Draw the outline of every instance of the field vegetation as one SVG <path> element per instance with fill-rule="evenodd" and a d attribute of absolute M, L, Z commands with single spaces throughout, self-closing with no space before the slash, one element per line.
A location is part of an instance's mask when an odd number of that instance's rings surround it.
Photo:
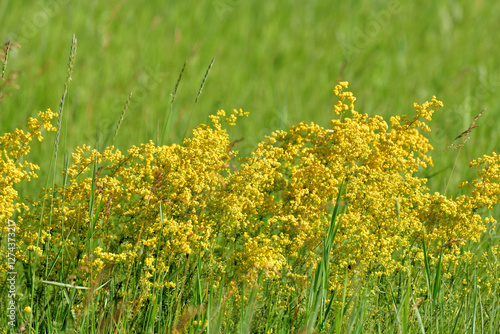
<path fill-rule="evenodd" d="M 498 5 L 481 2 L 445 2 L 424 6 L 409 3 L 356 1 L 335 6 L 326 1 L 264 3 L 221 0 L 196 5 L 185 2 L 158 5 L 124 1 L 73 3 L 53 0 L 23 7 L 13 0 L 0 3 L 0 35 L 7 39 L 1 53 L 0 112 L 0 169 L 1 283 L 0 327 L 4 333 L 492 333 L 500 332 L 500 250 L 498 228 L 500 189 L 500 160 L 495 119 L 498 107 L 498 47 L 493 34 L 477 38 L 497 24 Z"/>

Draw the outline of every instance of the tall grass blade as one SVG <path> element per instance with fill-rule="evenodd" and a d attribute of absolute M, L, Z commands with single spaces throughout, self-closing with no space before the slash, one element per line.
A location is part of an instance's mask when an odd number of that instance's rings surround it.
<path fill-rule="evenodd" d="M 73 35 L 72 43 L 70 53 L 68 67 L 68 72 L 63 92 L 60 103 L 57 125 L 57 130 L 56 137 L 54 145 L 54 162 L 52 180 L 52 192 L 50 208 L 50 214 L 49 223 L 52 224 L 52 218 L 54 209 L 53 204 L 53 199 L 55 196 L 55 188 L 57 165 L 57 157 L 60 137 L 62 125 L 62 121 L 64 102 L 67 94 L 76 56 L 77 42 L 75 35 Z M 47 276 L 49 256 L 46 259 L 46 274 Z M 50 250 L 50 238 L 45 247 Z M 48 228 L 50 229 L 50 225 Z"/>
<path fill-rule="evenodd" d="M 125 104 L 123 109 L 116 127 L 115 130 L 112 141 L 113 145 L 114 144 L 119 130 L 124 119 L 125 114 L 128 109 L 132 96 L 132 92 L 131 92 Z M 106 142 L 105 145 L 103 146 L 106 146 Z M 107 140 L 106 141 L 107 143 Z"/>
<path fill-rule="evenodd" d="M 485 333 L 484 332 L 484 318 L 483 313 L 484 311 L 482 303 L 481 295 L 482 294 L 478 293 L 479 298 L 479 309 L 480 313 L 481 327 L 481 334 Z"/>
<path fill-rule="evenodd" d="M 259 288 L 259 284 L 261 280 L 261 275 L 259 275 L 259 278 L 251 288 L 249 296 L 246 301 L 246 305 L 242 305 L 241 310 L 239 329 L 240 334 L 246 333 L 251 333 L 253 316 L 256 308 L 257 296 Z M 243 304 L 243 299 L 242 302 Z"/>
<path fill-rule="evenodd" d="M 3 65 L 2 66 L 2 73 L 1 77 L 2 81 L 5 80 L 5 73 L 8 61 L 8 57 L 11 49 L 12 44 L 9 40 L 5 45 L 4 59 L 2 61 Z"/>
<path fill-rule="evenodd" d="M 437 266 L 435 277 L 434 285 L 433 286 L 432 297 L 433 305 L 435 305 L 440 288 L 441 284 L 441 277 L 442 257 L 442 251 L 441 251 Z"/>
<path fill-rule="evenodd" d="M 194 110 L 195 107 L 203 90 L 205 84 L 211 69 L 214 63 L 215 59 L 215 57 L 213 57 L 207 69 L 201 84 L 197 95 L 195 100 L 190 114 L 187 121 L 186 128 L 184 132 L 184 137 L 186 137 L 189 128 L 189 124 L 193 114 Z"/>
<path fill-rule="evenodd" d="M 339 185 L 339 190 L 332 215 L 328 231 L 324 240 L 324 250 L 315 272 L 312 283 L 309 289 L 308 298 L 306 322 L 307 322 L 307 327 L 306 331 L 310 332 L 314 329 L 320 308 L 324 305 L 326 291 L 328 283 L 330 254 L 340 224 L 339 209 L 341 201 L 340 200 L 344 189 L 343 185 L 344 181 Z M 321 318 L 325 318 L 327 314 L 323 314 Z M 328 313 L 330 310 L 328 307 Z"/>
<path fill-rule="evenodd" d="M 194 105 L 196 105 L 199 98 L 202 92 L 206 81 L 210 71 L 212 67 L 215 60 L 215 57 L 213 57 L 207 69 L 204 77 L 198 92 L 197 96 L 195 100 Z"/>
<path fill-rule="evenodd" d="M 425 329 L 422 318 L 419 311 L 418 305 L 415 304 L 417 304 L 413 298 L 412 296 L 411 298 L 412 302 L 415 305 L 417 305 L 413 308 L 413 312 L 414 310 L 418 322 L 419 328 L 422 334 L 425 334 Z"/>
<path fill-rule="evenodd" d="M 69 84 L 71 80 L 71 76 L 73 72 L 73 69 L 76 56 L 77 44 L 77 40 L 74 34 L 73 37 L 70 54 L 69 58 L 68 69 L 67 79 L 66 79 L 60 103 L 58 119 L 57 124 L 57 131 L 55 144 L 54 161 L 57 161 L 57 157 L 60 135 L 61 131 L 63 111 L 64 103 L 68 90 Z M 56 165 L 54 167 L 54 175 L 55 173 Z"/>
<path fill-rule="evenodd" d="M 452 334 L 454 334 L 456 330 L 457 329 L 458 321 L 460 317 L 461 312 L 465 303 L 466 297 L 464 297 L 464 298 L 455 319 L 453 329 L 451 333 Z"/>
<path fill-rule="evenodd" d="M 406 290 L 403 297 L 402 314 L 401 319 L 402 317 L 402 332 L 404 333 L 408 333 L 409 331 L 409 326 L 410 306 L 410 300 L 411 290 L 410 281 L 408 280 L 405 285 L 406 285 Z"/>
<path fill-rule="evenodd" d="M 476 321 L 477 303 L 477 293 L 478 295 L 477 288 L 477 276 L 476 278 L 477 273 L 474 273 L 474 281 L 473 300 L 473 305 L 472 324 L 472 329 L 471 333 L 473 334 L 475 333 Z"/>
<path fill-rule="evenodd" d="M 3 102 L 5 97 L 4 90 L 5 87 L 10 86 L 15 89 L 19 89 L 19 85 L 16 84 L 16 75 L 5 76 L 9 55 L 12 49 L 12 46 L 21 47 L 19 44 L 9 41 L 0 49 L 0 57 L 4 58 L 0 60 L 2 63 L 2 67 L 0 81 L 0 102 Z"/>
<path fill-rule="evenodd" d="M 398 325 L 399 333 L 405 333 L 403 330 L 402 322 L 399 314 L 400 312 L 400 311 L 397 306 L 396 299 L 395 299 L 392 287 L 392 286 L 389 282 L 389 286 L 391 299 L 393 306 L 397 322 Z"/>
<path fill-rule="evenodd" d="M 351 317 L 350 322 L 348 333 L 352 333 L 356 334 L 363 333 L 363 327 L 365 323 L 365 319 L 367 311 L 368 299 L 368 295 L 367 291 L 370 291 L 369 284 L 367 281 L 364 286 L 359 295 L 359 297 L 355 307 L 353 309 L 356 313 Z"/>
<path fill-rule="evenodd" d="M 217 288 L 218 290 L 218 295 L 215 291 L 216 288 L 213 285 L 210 289 L 209 299 L 207 310 L 207 326 L 206 333 L 211 334 L 216 334 L 221 333 L 221 329 L 223 316 L 224 312 L 224 307 L 228 297 L 224 295 L 224 277 L 219 284 Z M 215 299 L 217 300 L 217 305 L 213 304 Z"/>
<path fill-rule="evenodd" d="M 176 84 L 172 93 L 170 94 L 172 98 L 170 102 L 170 107 L 168 112 L 166 121 L 164 126 L 160 144 L 164 144 L 165 134 L 169 131 L 169 127 L 171 119 L 173 112 L 174 101 L 175 101 L 178 88 L 180 83 L 187 64 L 187 60 L 186 60 L 183 65 L 178 78 Z"/>
<path fill-rule="evenodd" d="M 145 329 L 148 330 L 146 329 L 150 328 L 154 330 L 155 320 L 157 314 L 158 306 L 158 302 L 157 297 L 158 296 L 154 295 L 152 297 L 152 305 L 149 309 L 149 313 L 147 318 L 146 327 Z"/>
<path fill-rule="evenodd" d="M 97 171 L 98 170 L 97 161 L 95 161 L 94 165 L 90 197 L 89 202 L 89 220 L 91 223 L 88 230 L 87 239 L 89 242 L 89 246 L 88 250 L 89 252 L 93 251 L 93 237 L 98 218 L 102 208 L 104 207 L 104 203 L 102 199 L 100 201 L 96 209 L 94 209 L 96 205 L 95 200 L 98 196 L 96 195 Z"/>
<path fill-rule="evenodd" d="M 426 277 L 426 281 L 427 285 L 429 298 L 432 300 L 432 289 L 431 278 L 429 261 L 427 252 L 427 248 L 425 238 L 425 232 L 424 230 L 422 237 L 423 250 L 424 260 L 424 264 Z"/>
<path fill-rule="evenodd" d="M 40 280 L 40 282 L 45 284 L 50 285 L 62 287 L 68 288 L 75 289 L 87 290 L 91 288 L 88 287 L 80 286 L 69 284 L 57 282 L 50 281 L 44 280 Z"/>
<path fill-rule="evenodd" d="M 346 268 L 346 273 L 344 281 L 343 291 L 342 300 L 342 304 L 341 308 L 337 313 L 335 324 L 336 333 L 341 333 L 342 329 L 344 314 L 346 306 L 346 295 L 347 291 L 348 279 L 347 269 Z M 325 318 L 326 320 L 326 315 Z"/>
<path fill-rule="evenodd" d="M 195 293 L 196 300 L 195 302 L 196 306 L 201 306 L 203 302 L 203 292 L 201 274 L 202 267 L 201 254 L 199 254 L 198 262 L 196 270 L 196 274 Z"/>
<path fill-rule="evenodd" d="M 171 100 L 170 105 L 172 106 L 175 100 L 177 91 L 179 85 L 184 72 L 185 68 L 187 64 L 187 60 L 185 60 L 185 61 L 182 68 L 175 86 L 173 91 L 171 94 L 172 99 Z"/>

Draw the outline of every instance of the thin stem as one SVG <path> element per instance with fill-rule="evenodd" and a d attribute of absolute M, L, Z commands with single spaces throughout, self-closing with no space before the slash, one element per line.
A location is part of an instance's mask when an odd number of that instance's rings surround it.
<path fill-rule="evenodd" d="M 457 156 L 454 163 L 450 176 L 446 185 L 445 192 L 444 190 L 444 194 L 446 197 L 446 193 L 450 182 L 456 165 L 458 160 L 458 159 L 462 146 L 460 146 L 458 151 Z"/>

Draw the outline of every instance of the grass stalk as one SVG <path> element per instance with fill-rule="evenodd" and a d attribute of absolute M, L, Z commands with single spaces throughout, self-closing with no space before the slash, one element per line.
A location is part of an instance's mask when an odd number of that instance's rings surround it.
<path fill-rule="evenodd" d="M 413 298 L 413 296 L 411 296 L 412 304 L 413 302 L 414 307 L 412 308 L 415 313 L 415 315 L 417 319 L 419 328 L 421 333 L 424 334 L 426 333 L 425 330 L 424 324 L 417 304 Z"/>
<path fill-rule="evenodd" d="M 69 84 L 71 80 L 71 76 L 73 72 L 74 64 L 76 58 L 77 44 L 77 40 L 74 34 L 73 37 L 69 59 L 68 64 L 68 71 L 66 80 L 64 86 L 63 92 L 60 103 L 57 124 L 57 131 L 56 138 L 54 146 L 54 161 L 57 162 L 57 157 L 61 132 L 63 112 L 64 108 L 64 103 L 68 92 Z M 54 168 L 54 174 L 55 176 L 56 165 L 55 163 Z"/>
<path fill-rule="evenodd" d="M 460 317 L 462 310 L 465 304 L 466 298 L 463 298 L 461 305 L 456 315 L 455 320 L 453 323 L 453 328 L 451 334 L 454 334 L 456 331 L 457 327 Z"/>
<path fill-rule="evenodd" d="M 314 274 L 312 283 L 309 289 L 307 309 L 307 331 L 309 332 L 314 329 L 320 310 L 324 305 L 326 298 L 326 293 L 328 285 L 330 256 L 331 252 L 340 224 L 341 217 L 339 216 L 339 212 L 343 187 L 343 182 L 339 185 L 339 190 L 331 218 L 328 231 L 324 239 L 322 256 Z M 320 315 L 322 319 L 326 318 L 329 314 L 325 313 Z"/>
<path fill-rule="evenodd" d="M 62 125 L 62 121 L 64 106 L 64 102 L 68 91 L 69 85 L 73 71 L 74 64 L 76 57 L 77 44 L 77 40 L 75 35 L 73 35 L 72 43 L 70 53 L 68 64 L 68 71 L 60 103 L 57 124 L 57 131 L 54 146 L 53 170 L 52 181 L 52 194 L 51 198 L 54 199 L 55 193 L 55 188 L 57 165 L 57 158 Z M 50 206 L 50 215 L 49 222 L 52 223 L 52 219 L 54 208 L 54 204 L 52 199 Z M 50 240 L 46 246 L 46 247 L 50 248 Z M 49 260 L 47 256 L 47 260 L 46 267 L 48 269 L 48 262 Z M 46 268 L 46 276 L 49 275 Z"/>
<path fill-rule="evenodd" d="M 8 41 L 5 45 L 3 54 L 4 58 L 2 61 L 2 71 L 1 78 L 3 82 L 5 79 L 5 72 L 7 67 L 8 59 L 9 54 L 11 50 L 12 42 L 10 41 Z M 2 87 L 3 89 L 3 84 Z"/>
<path fill-rule="evenodd" d="M 476 333 L 476 323 L 477 303 L 478 298 L 477 279 L 477 275 L 478 274 L 474 273 L 474 278 L 473 297 L 473 303 L 472 320 L 472 324 L 471 333 L 474 334 Z"/>
<path fill-rule="evenodd" d="M 250 287 L 248 297 L 245 296 L 246 289 L 244 284 L 242 289 L 243 293 L 241 294 L 247 298 L 243 298 L 242 302 L 245 301 L 245 303 L 241 305 L 241 310 L 239 324 L 239 329 L 238 334 L 247 334 L 252 332 L 252 323 L 253 317 L 255 310 L 257 298 L 259 287 L 259 282 L 261 281 L 260 276 L 257 282 Z"/>
<path fill-rule="evenodd" d="M 209 74 L 215 60 L 215 57 L 213 57 L 208 67 L 204 76 L 197 95 L 188 118 L 187 120 L 186 127 L 183 137 L 185 138 L 187 135 L 189 128 L 190 121 L 192 117 L 194 110 L 195 107 L 200 97 L 204 87 Z"/>
<path fill-rule="evenodd" d="M 125 104 L 123 109 L 116 127 L 115 130 L 112 141 L 113 145 L 114 143 L 122 123 L 124 119 L 125 114 L 128 109 L 132 96 L 132 92 L 131 92 Z M 106 143 L 107 141 L 106 139 L 104 147 L 106 147 Z"/>
<path fill-rule="evenodd" d="M 171 97 L 169 108 L 164 126 L 163 127 L 162 135 L 161 137 L 160 144 L 164 144 L 165 142 L 165 137 L 166 133 L 170 132 L 171 119 L 173 114 L 174 108 L 174 102 L 176 98 L 177 94 L 177 91 L 183 75 L 187 64 L 187 60 L 186 60 L 183 65 L 174 88 L 171 94 L 170 93 Z"/>

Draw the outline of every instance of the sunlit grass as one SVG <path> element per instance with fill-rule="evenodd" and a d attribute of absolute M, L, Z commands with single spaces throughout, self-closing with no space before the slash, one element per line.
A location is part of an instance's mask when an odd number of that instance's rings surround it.
<path fill-rule="evenodd" d="M 420 169 L 414 176 L 428 178 L 432 193 L 436 190 L 448 196 L 471 195 L 470 189 L 456 189 L 459 182 L 476 177 L 468 161 L 497 149 L 497 133 L 491 120 L 496 106 L 498 59 L 495 47 L 476 37 L 491 25 L 496 5 L 476 3 L 433 4 L 418 10 L 403 2 L 387 17 L 385 3 L 339 4 L 333 12 L 327 2 L 261 4 L 231 1 L 198 4 L 180 3 L 162 14 L 154 6 L 126 3 L 122 6 L 96 2 L 55 6 L 46 23 L 38 27 L 33 37 L 22 36 L 23 28 L 44 6 L 18 7 L 13 0 L 0 3 L 1 34 L 22 37 L 2 53 L 1 132 L 10 133 L 40 109 L 63 110 L 55 134 L 43 132 L 44 142 L 23 145 L 32 149 L 28 156 L 19 155 L 17 162 L 34 161 L 41 167 L 39 180 L 17 183 L 14 188 L 22 195 L 15 202 L 28 204 L 34 213 L 30 217 L 25 210 L 11 217 L 23 231 L 38 229 L 31 243 L 21 243 L 21 234 L 16 235 L 21 256 L 17 262 L 16 329 L 39 333 L 289 333 L 457 333 L 468 332 L 495 333 L 500 331 L 499 292 L 500 279 L 497 223 L 485 221 L 486 230 L 476 242 L 459 238 L 463 230 L 448 228 L 448 239 L 437 238 L 454 212 L 447 199 L 421 210 L 437 220 L 429 234 L 420 233 L 391 255 L 397 265 L 385 275 L 378 266 L 349 262 L 356 257 L 341 252 L 353 240 L 364 240 L 343 225 L 359 207 L 352 198 L 357 192 L 353 178 L 327 183 L 324 172 L 317 175 L 329 187 L 331 196 L 317 207 L 311 205 L 287 233 L 304 230 L 309 217 L 317 225 L 316 233 L 295 253 L 282 252 L 289 264 L 276 269 L 283 259 L 268 239 L 255 237 L 285 227 L 269 222 L 275 208 L 263 201 L 254 214 L 247 213 L 254 225 L 228 229 L 242 199 L 259 204 L 259 197 L 237 186 L 259 182 L 259 168 L 275 169 L 275 162 L 290 168 L 306 161 L 280 153 L 280 149 L 293 151 L 296 140 L 316 140 L 330 135 L 333 110 L 331 84 L 347 78 L 360 98 L 355 104 L 363 113 L 388 117 L 411 112 L 411 104 L 437 93 L 447 106 L 434 115 L 429 136 L 436 168 Z M 170 180 L 168 173 L 149 174 L 145 165 L 160 160 L 152 144 L 115 162 L 113 155 L 104 164 L 91 159 L 111 144 L 123 150 L 151 139 L 156 143 L 203 149 L 182 152 L 184 158 L 206 155 L 209 149 L 198 143 L 210 126 L 190 132 L 218 109 L 234 107 L 252 112 L 250 118 L 238 120 L 239 126 L 227 129 L 229 138 L 219 158 L 225 170 L 215 175 L 209 191 L 203 192 L 189 207 L 194 214 L 172 218 L 173 202 L 167 182 L 179 182 L 182 172 Z M 149 191 L 128 198 L 105 197 L 113 186 L 112 177 L 133 160 Z M 391 224 L 407 223 L 414 214 L 407 197 L 396 194 L 388 199 L 362 208 L 390 211 Z M 293 129 L 298 137 L 271 135 L 279 144 L 263 146 L 247 172 L 235 156 L 247 158 L 264 136 L 285 129 Z M 471 140 L 458 150 L 447 149 L 485 106 L 486 110 L 471 133 Z M 64 72 L 71 31 L 80 37 L 74 72 Z M 263 193 L 274 196 L 274 201 L 300 202 L 301 191 L 284 193 L 263 182 Z M 83 161 L 75 177 L 71 154 L 84 143 L 98 150 L 91 153 L 79 152 L 80 159 L 90 159 L 87 172 Z M 352 52 L 346 52 L 344 44 L 355 42 L 375 21 L 381 29 Z M 223 223 L 206 236 L 182 249 L 190 239 L 203 236 L 203 230 L 189 231 L 206 223 L 202 216 Z M 483 189 L 479 182 L 472 197 L 486 194 L 495 202 L 495 163 L 490 164 L 491 186 Z M 478 203 L 471 212 L 498 218 L 498 206 L 480 209 Z M 201 182 L 197 171 L 183 187 L 193 189 Z M 328 130 L 298 125 L 299 121 L 314 121 Z M 8 295 L 8 283 L 2 279 L 0 286 L 1 297 Z M 185 229 L 176 234 L 172 224 L 182 220 Z M 13 329 L 3 315 L 0 322 L 1 330 Z M 128 207 L 112 212 L 114 203 L 129 203 Z M 127 260 L 109 257 L 122 251 L 130 256 Z M 4 190 L 17 181 L 3 177 Z M 470 40 L 478 40 L 475 48 L 462 48 Z M 205 164 L 215 167 L 219 159 L 204 159 Z M 124 189 L 135 184 L 133 179 L 121 183 Z M 282 178 L 284 183 L 294 180 L 291 172 Z M 102 230 L 102 225 L 113 231 L 111 239 Z M 153 229 L 147 230 L 152 216 L 157 218 Z M 7 249 L 8 240 L 2 235 L 2 250 Z M 217 211 L 233 205 L 230 214 Z M 221 206 L 213 205 L 214 198 L 223 199 Z M 1 304 L 0 314 L 7 314 L 6 304 Z M 432 211 L 451 210 L 433 217 Z M 57 30 L 66 33 L 60 38 L 54 37 Z M 196 38 L 202 28 L 204 40 Z M 302 178 L 311 177 L 304 168 Z M 369 250 L 372 245 L 352 249 Z M 440 34 L 426 34 L 428 28 Z M 303 242 L 297 237 L 291 246 Z M 185 136 L 191 144 L 181 144 Z M 80 180 L 83 187 L 71 185 Z M 50 225 L 52 240 L 47 239 Z"/>
<path fill-rule="evenodd" d="M 9 69 L 20 71 L 17 81 L 24 94 L 14 94 L 1 106 L 0 121 L 2 132 L 9 131 L 40 109 L 58 109 L 65 72 L 60 65 L 67 62 L 68 39 L 74 34 L 78 35 L 81 53 L 72 78 L 80 84 L 68 97 L 64 127 L 70 135 L 60 139 L 66 155 L 82 142 L 99 148 L 113 130 L 129 94 L 133 94 L 117 145 L 120 149 L 161 136 L 165 119 L 170 116 L 171 131 L 165 133 L 162 143 L 179 142 L 185 132 L 192 105 L 207 67 L 214 56 L 216 61 L 189 124 L 190 129 L 205 121 L 214 110 L 240 108 L 254 115 L 242 126 L 230 131 L 234 138 L 245 138 L 238 149 L 246 156 L 251 152 L 260 138 L 277 129 L 284 129 L 301 121 L 312 122 L 325 126 L 331 118 L 331 85 L 342 80 L 349 80 L 352 88 L 363 98 L 358 107 L 370 115 L 392 116 L 396 110 L 436 93 L 447 105 L 438 115 L 431 138 L 436 149 L 433 155 L 437 167 L 429 171 L 431 189 L 443 192 L 456 154 L 445 148 L 456 135 L 467 128 L 474 116 L 487 106 L 479 131 L 463 151 L 450 184 L 452 190 L 462 179 L 475 177 L 466 164 L 476 155 L 474 147 L 484 147 L 484 153 L 498 149 L 498 133 L 493 114 L 498 109 L 499 45 L 481 37 L 495 25 L 500 4 L 475 1 L 434 2 L 424 5 L 407 2 L 354 1 L 333 4 L 328 1 L 293 1 L 253 2 L 218 0 L 203 2 L 183 1 L 167 6 L 155 1 L 118 3 L 95 1 L 69 3 L 47 0 L 28 7 L 17 0 L 4 0 L 0 6 L 0 34 L 3 43 L 9 39 L 23 45 L 11 54 Z M 170 113 L 171 95 L 181 68 L 186 61 L 186 67 L 173 109 Z M 41 164 L 52 149 L 41 145 L 33 153 L 35 161 Z M 474 41 L 474 47 L 463 47 Z M 347 52 L 350 45 L 355 51 Z"/>
<path fill-rule="evenodd" d="M 65 174 L 62 185 L 53 184 L 42 202 L 35 202 L 36 195 L 27 201 L 33 211 L 13 217 L 22 228 L 18 234 L 18 259 L 17 327 L 40 333 L 64 332 L 76 329 L 83 333 L 177 332 L 204 333 L 236 332 L 241 333 L 327 332 L 332 333 L 401 332 L 440 332 L 451 328 L 453 332 L 470 331 L 494 332 L 498 330 L 499 253 L 494 225 L 484 221 L 487 229 L 479 243 L 446 239 L 444 220 L 441 227 L 427 224 L 432 233 L 421 234 L 421 240 L 412 238 L 400 249 L 396 246 L 392 264 L 382 257 L 365 259 L 341 252 L 353 238 L 343 220 L 351 224 L 358 206 L 355 196 L 358 173 L 351 163 L 344 181 L 333 186 L 336 197 L 316 208 L 298 193 L 292 197 L 293 188 L 278 193 L 263 182 L 264 196 L 272 195 L 291 203 L 306 205 L 309 217 L 290 230 L 283 225 L 280 233 L 288 233 L 292 244 L 304 243 L 289 254 L 285 238 L 281 250 L 268 239 L 266 230 L 249 224 L 266 224 L 283 214 L 271 208 L 279 202 L 254 202 L 260 209 L 241 227 L 231 228 L 231 215 L 238 214 L 236 205 L 229 214 L 221 215 L 218 210 L 256 196 L 238 187 L 247 182 L 259 182 L 259 166 L 283 166 L 284 180 L 308 187 L 285 170 L 300 171 L 301 164 L 313 164 L 306 152 L 333 134 L 352 131 L 348 122 L 331 121 L 339 126 L 330 131 L 302 123 L 290 129 L 290 133 L 278 132 L 259 145 L 254 158 L 244 160 L 240 167 L 230 167 L 228 162 L 235 157 L 221 124 L 225 119 L 230 124 L 245 113 L 236 112 L 228 117 L 222 111 L 212 118 L 213 128 L 200 125 L 178 150 L 174 145 L 170 155 L 183 147 L 182 159 L 198 159 L 221 144 L 221 156 L 195 162 L 190 166 L 222 168 L 210 192 L 197 199 L 192 197 L 194 216 L 181 216 L 187 202 L 176 209 L 176 190 L 168 184 L 182 179 L 182 174 L 168 182 L 169 174 L 152 172 L 151 163 L 170 168 L 161 150 L 150 143 L 130 150 L 125 157 L 108 149 L 102 152 L 82 147 L 72 155 L 73 165 L 66 158 L 62 171 L 55 162 L 52 168 Z M 431 108 L 440 107 L 435 99 L 416 107 L 418 116 L 393 123 L 398 138 L 418 146 L 423 160 L 409 160 L 399 168 L 410 171 L 425 160 L 426 143 L 423 136 L 411 137 L 410 127 L 428 129 L 421 120 L 432 117 Z M 402 225 L 413 212 L 408 207 L 408 199 L 400 193 L 396 198 L 389 194 L 390 207 L 396 214 L 388 214 L 401 232 L 408 228 Z M 354 122 L 365 122 L 353 108 L 355 99 L 350 92 L 341 92 L 348 84 L 343 82 L 334 89 L 340 100 L 334 108 L 338 114 L 350 108 Z M 142 184 L 146 192 L 123 199 L 110 182 L 115 175 L 130 178 L 122 190 Z M 196 216 L 200 226 L 214 220 L 216 225 L 209 225 L 184 240 L 174 227 L 181 220 L 187 226 Z M 45 128 L 59 132 L 54 138 L 56 153 L 62 121 L 60 111 L 56 129 L 48 123 L 48 112 L 41 116 Z M 358 156 L 358 145 L 347 140 L 329 144 L 325 148 L 338 145 Z M 325 221 L 305 239 L 297 233 L 315 220 Z M 325 216 L 317 214 L 331 203 L 334 208 Z M 444 198 L 436 197 L 443 210 L 449 210 Z M 160 210 L 156 225 L 152 225 L 155 215 L 152 204 Z M 30 129 L 36 134 L 38 122 L 30 121 Z M 17 146 L 7 138 L 2 142 L 5 147 Z M 230 198 L 240 192 L 244 196 L 234 203 Z M 370 247 L 355 248 L 351 250 L 364 254 Z M 381 204 L 372 202 L 362 210 L 370 210 Z M 195 187 L 200 181 L 189 181 L 183 187 Z M 477 197 L 470 204 L 479 207 L 483 200 Z M 130 165 L 134 167 L 129 175 L 120 170 Z M 304 155 L 298 162 L 288 151 Z M 369 224 L 367 214 L 356 225 Z M 70 70 L 74 60 L 74 41 L 69 66 Z M 380 123 L 377 137 L 388 126 Z M 118 132 L 124 116 L 123 112 L 114 132 Z M 313 154 L 326 154 L 323 159 L 330 159 L 323 149 Z M 373 128 L 381 118 L 368 122 Z M 213 240 L 206 239 L 206 232 L 213 233 Z M 1 326 L 11 329 L 6 318 Z M 236 183 L 231 178 L 231 168 L 238 168 L 233 173 Z M 192 177 L 201 177 L 203 172 L 196 172 Z M 114 203 L 126 206 L 117 210 Z M 284 257 L 289 265 L 279 264 Z M 485 182 L 495 182 L 486 175 Z M 383 156 L 375 156 L 372 164 Z M 431 217 L 440 212 L 429 211 Z M 362 138 L 370 140 L 367 132 Z"/>

